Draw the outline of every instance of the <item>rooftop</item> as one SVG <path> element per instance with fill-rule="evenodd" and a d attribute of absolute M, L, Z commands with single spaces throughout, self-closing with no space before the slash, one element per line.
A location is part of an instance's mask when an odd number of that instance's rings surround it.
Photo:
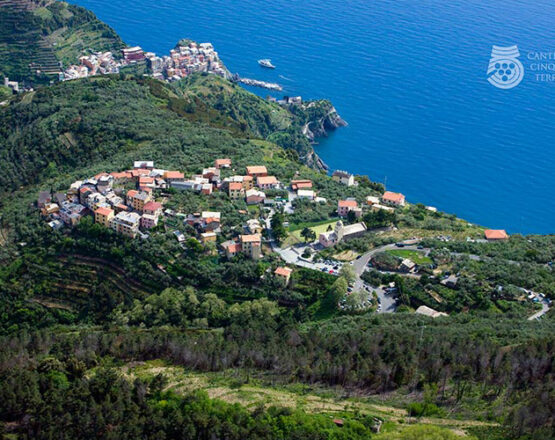
<path fill-rule="evenodd" d="M 505 230 L 498 230 L 488 229 L 484 231 L 485 236 L 487 240 L 502 240 L 510 238 Z"/>
<path fill-rule="evenodd" d="M 267 173 L 267 169 L 266 166 L 247 166 L 247 173 L 250 174 L 258 174 Z"/>
<path fill-rule="evenodd" d="M 404 194 L 387 191 L 383 194 L 382 199 L 385 200 L 393 202 L 402 202 L 405 198 Z"/>
<path fill-rule="evenodd" d="M 354 200 L 339 200 L 338 203 L 338 207 L 352 207 L 354 208 L 358 206 L 357 202 Z"/>
<path fill-rule="evenodd" d="M 241 235 L 241 241 L 242 243 L 246 243 L 251 242 L 249 243 L 260 242 L 261 240 L 261 235 L 259 234 L 252 234 L 250 235 Z"/>
<path fill-rule="evenodd" d="M 278 275 L 286 277 L 290 276 L 293 271 L 293 270 L 287 267 L 279 267 L 275 269 L 274 273 L 277 275 Z"/>
<path fill-rule="evenodd" d="M 257 178 L 257 184 L 260 185 L 265 185 L 274 184 L 274 185 L 279 183 L 276 177 L 274 176 L 262 176 Z"/>
<path fill-rule="evenodd" d="M 99 207 L 95 212 L 95 214 L 99 214 L 105 216 L 107 216 L 113 214 L 114 211 L 112 209 L 105 207 Z"/>

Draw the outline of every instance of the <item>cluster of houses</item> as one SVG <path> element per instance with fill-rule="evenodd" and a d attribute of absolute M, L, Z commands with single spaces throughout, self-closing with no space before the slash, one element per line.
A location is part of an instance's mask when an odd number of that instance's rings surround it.
<path fill-rule="evenodd" d="M 325 248 L 334 246 L 340 242 L 359 237 L 367 231 L 366 225 L 362 222 L 345 225 L 340 219 L 336 224 L 333 230 L 320 233 L 318 240 L 319 244 Z M 405 197 L 403 194 L 387 191 L 380 197 L 368 196 L 366 199 L 366 206 L 373 210 L 382 210 L 393 211 L 397 207 L 403 207 L 405 204 Z M 342 218 L 348 218 L 351 212 L 355 219 L 361 218 L 363 214 L 363 209 L 355 199 L 350 198 L 338 201 L 337 210 L 338 216 Z"/>
<path fill-rule="evenodd" d="M 60 75 L 60 80 L 68 80 L 96 75 L 119 73 L 120 68 L 139 63 L 146 63 L 150 70 L 153 77 L 161 80 L 176 81 L 196 72 L 212 73 L 227 78 L 229 74 L 211 43 L 202 43 L 188 42 L 171 50 L 169 55 L 160 57 L 152 52 L 144 52 L 140 46 L 122 48 L 121 56 L 116 56 L 111 52 L 94 52 L 79 58 L 79 64 L 68 66 Z"/>
<path fill-rule="evenodd" d="M 75 226 L 85 215 L 92 214 L 96 223 L 112 229 L 120 234 L 133 238 L 139 235 L 145 237 L 141 230 L 146 231 L 158 225 L 159 218 L 162 214 L 162 204 L 154 200 L 153 190 L 157 188 L 166 188 L 167 176 L 172 176 L 174 172 L 154 168 L 154 163 L 150 161 L 136 161 L 133 169 L 121 172 L 102 173 L 90 178 L 73 182 L 67 191 L 52 194 L 48 191 L 40 191 L 37 204 L 42 214 L 47 220 L 51 228 L 60 229 L 65 225 L 71 227 Z M 134 188 L 126 190 L 130 186 Z"/>

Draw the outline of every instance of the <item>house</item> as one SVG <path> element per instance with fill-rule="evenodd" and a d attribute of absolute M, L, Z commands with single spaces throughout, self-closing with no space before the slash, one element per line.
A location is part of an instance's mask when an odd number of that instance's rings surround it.
<path fill-rule="evenodd" d="M 297 191 L 301 189 L 307 190 L 312 188 L 313 185 L 311 180 L 306 180 L 303 179 L 299 180 L 292 180 L 291 183 L 291 188 L 293 191 Z"/>
<path fill-rule="evenodd" d="M 229 158 L 224 158 L 220 159 L 216 159 L 214 163 L 215 168 L 219 169 L 226 168 L 230 168 L 232 163 L 231 159 Z"/>
<path fill-rule="evenodd" d="M 153 188 L 155 185 L 154 178 L 149 176 L 140 176 L 138 181 L 139 187 L 149 187 Z"/>
<path fill-rule="evenodd" d="M 162 204 L 158 202 L 152 201 L 148 201 L 143 207 L 143 213 L 149 215 L 157 216 L 157 217 L 161 214 L 162 208 Z"/>
<path fill-rule="evenodd" d="M 59 205 L 56 203 L 46 203 L 41 210 L 41 214 L 44 216 L 48 216 L 55 213 L 59 212 Z"/>
<path fill-rule="evenodd" d="M 51 194 L 49 191 L 40 191 L 39 194 L 37 201 L 37 206 L 40 208 L 44 208 L 44 207 L 47 203 L 51 203 L 52 199 Z"/>
<path fill-rule="evenodd" d="M 109 174 L 113 177 L 115 183 L 123 183 L 129 180 L 133 177 L 132 173 L 128 171 L 125 171 L 121 172 L 113 172 Z"/>
<path fill-rule="evenodd" d="M 61 220 L 66 224 L 70 226 L 75 226 L 87 212 L 87 208 L 83 205 L 75 203 L 67 202 L 63 204 L 59 212 Z"/>
<path fill-rule="evenodd" d="M 435 318 L 443 316 L 448 316 L 448 314 L 441 312 L 439 312 L 431 308 L 424 305 L 422 305 L 416 309 L 415 313 L 431 317 L 431 318 Z"/>
<path fill-rule="evenodd" d="M 389 191 L 387 191 L 382 195 L 381 199 L 382 203 L 386 205 L 396 207 L 400 207 L 405 206 L 405 196 L 402 194 Z"/>
<path fill-rule="evenodd" d="M 209 183 L 205 183 L 201 185 L 201 189 L 200 190 L 201 194 L 205 195 L 209 195 L 212 194 L 213 190 L 213 185 Z"/>
<path fill-rule="evenodd" d="M 141 191 L 139 192 L 135 190 L 130 190 L 127 194 L 127 204 L 137 211 L 142 212 L 145 205 L 147 203 L 151 200 L 151 194 L 145 191 Z"/>
<path fill-rule="evenodd" d="M 266 166 L 248 166 L 246 167 L 247 173 L 247 175 L 254 177 L 260 177 L 267 176 L 268 174 Z"/>
<path fill-rule="evenodd" d="M 249 235 L 241 235 L 240 240 L 242 251 L 247 256 L 252 259 L 258 259 L 262 257 L 261 244 L 261 234 L 251 234 Z"/>
<path fill-rule="evenodd" d="M 230 182 L 228 186 L 228 192 L 231 199 L 236 199 L 240 198 L 244 196 L 244 191 L 243 184 L 240 182 Z"/>
<path fill-rule="evenodd" d="M 177 171 L 165 171 L 164 175 L 163 176 L 164 180 L 169 183 L 178 182 L 184 181 L 184 173 Z"/>
<path fill-rule="evenodd" d="M 223 249 L 225 252 L 227 258 L 230 259 L 242 252 L 242 248 L 241 244 L 231 240 L 225 242 L 221 245 Z"/>
<path fill-rule="evenodd" d="M 242 183 L 245 190 L 246 191 L 254 188 L 254 180 L 252 176 L 243 176 Z"/>
<path fill-rule="evenodd" d="M 367 196 L 366 199 L 366 204 L 372 206 L 380 203 L 380 199 L 378 197 L 372 196 Z"/>
<path fill-rule="evenodd" d="M 333 231 L 328 231 L 320 234 L 318 240 L 321 245 L 325 248 L 333 246 L 342 241 L 344 241 L 359 237 L 367 232 L 367 227 L 363 222 L 357 223 L 350 225 L 345 226 L 341 220 L 337 222 Z"/>
<path fill-rule="evenodd" d="M 211 182 L 216 181 L 214 180 L 219 180 L 220 176 L 220 169 L 219 169 L 215 167 L 211 167 L 203 169 L 202 173 L 202 177 L 207 179 Z"/>
<path fill-rule="evenodd" d="M 278 188 L 279 184 L 279 182 L 275 176 L 259 176 L 261 177 L 257 177 L 257 184 L 258 188 L 265 190 Z"/>
<path fill-rule="evenodd" d="M 61 229 L 64 225 L 64 224 L 62 221 L 58 220 L 53 220 L 48 223 L 48 224 L 53 230 L 57 230 Z"/>
<path fill-rule="evenodd" d="M 299 199 L 303 199 L 314 200 L 315 196 L 315 194 L 313 190 L 300 189 L 297 191 L 297 195 Z"/>
<path fill-rule="evenodd" d="M 60 206 L 64 201 L 68 200 L 66 193 L 58 192 L 56 193 L 55 193 L 53 198 L 54 202 Z"/>
<path fill-rule="evenodd" d="M 357 208 L 358 208 L 358 203 L 354 200 L 339 200 L 338 202 L 338 206 L 337 211 L 339 216 L 342 217 L 347 217 L 349 211 L 353 210 Z"/>
<path fill-rule="evenodd" d="M 158 215 L 143 213 L 140 220 L 140 226 L 145 229 L 150 229 L 156 227 L 158 223 L 159 217 Z"/>
<path fill-rule="evenodd" d="M 133 212 L 120 212 L 111 219 L 110 225 L 113 230 L 120 234 L 133 238 L 137 235 L 140 223 L 141 216 L 137 213 Z"/>
<path fill-rule="evenodd" d="M 114 216 L 114 210 L 106 207 L 98 207 L 94 212 L 95 219 L 95 223 L 101 224 L 105 227 L 110 227 L 110 223 L 112 219 Z"/>
<path fill-rule="evenodd" d="M 245 194 L 245 198 L 247 205 L 259 204 L 265 201 L 266 196 L 264 192 L 256 190 L 257 189 L 249 189 L 251 190 L 247 190 Z"/>
<path fill-rule="evenodd" d="M 337 182 L 341 183 L 348 186 L 352 186 L 355 185 L 354 175 L 345 171 L 339 170 L 335 170 L 332 175 L 332 179 Z"/>
<path fill-rule="evenodd" d="M 402 272 L 408 273 L 414 270 L 416 266 L 416 262 L 415 264 L 412 260 L 406 258 L 404 259 L 403 259 L 399 267 L 399 270 Z"/>
<path fill-rule="evenodd" d="M 200 234 L 201 240 L 202 243 L 205 244 L 211 242 L 216 242 L 217 238 L 217 234 L 213 232 L 206 232 Z"/>
<path fill-rule="evenodd" d="M 260 221 L 257 219 L 248 219 L 246 223 L 246 229 L 252 234 L 259 234 L 261 233 L 263 228 L 262 227 Z"/>
<path fill-rule="evenodd" d="M 276 277 L 284 286 L 288 286 L 290 279 L 291 273 L 292 275 L 293 270 L 287 267 L 279 267 L 275 269 L 274 273 Z"/>
<path fill-rule="evenodd" d="M 496 230 L 488 229 L 483 232 L 487 241 L 497 241 L 508 240 L 509 236 L 505 230 Z"/>
<path fill-rule="evenodd" d="M 97 178 L 97 190 L 103 194 L 105 194 L 110 190 L 111 190 L 113 183 L 113 178 L 112 176 L 105 173 Z"/>
<path fill-rule="evenodd" d="M 150 170 L 154 168 L 154 162 L 152 161 L 135 161 L 134 164 L 134 169 L 146 169 Z"/>
<path fill-rule="evenodd" d="M 72 195 L 76 195 L 79 194 L 79 191 L 82 185 L 83 185 L 83 181 L 79 180 L 74 182 L 70 185 L 69 191 L 68 189 L 68 194 Z"/>
<path fill-rule="evenodd" d="M 449 288 L 454 289 L 456 286 L 458 282 L 458 278 L 456 275 L 452 274 L 447 277 L 448 278 L 443 279 L 440 283 L 445 286 Z"/>
<path fill-rule="evenodd" d="M 177 230 L 175 231 L 173 231 L 173 233 L 176 237 L 176 238 L 179 243 L 183 243 L 185 240 L 185 235 L 181 232 Z"/>
<path fill-rule="evenodd" d="M 97 209 L 98 207 L 103 206 L 107 204 L 106 199 L 106 197 L 100 193 L 96 192 L 92 192 L 94 193 L 89 194 L 86 200 L 86 206 L 93 211 Z"/>

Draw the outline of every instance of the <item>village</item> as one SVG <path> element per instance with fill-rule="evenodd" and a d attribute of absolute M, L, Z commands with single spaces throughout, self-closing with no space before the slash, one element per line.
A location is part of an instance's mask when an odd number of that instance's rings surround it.
<path fill-rule="evenodd" d="M 217 158 L 199 173 L 187 176 L 181 171 L 156 168 L 155 163 L 149 160 L 135 161 L 132 168 L 124 171 L 103 172 L 91 177 L 73 182 L 65 192 L 40 191 L 37 204 L 42 216 L 52 230 L 71 229 L 88 215 L 95 223 L 127 238 L 147 240 L 151 235 L 162 231 L 171 233 L 184 250 L 192 245 L 204 247 L 209 252 L 219 251 L 221 258 L 232 259 L 239 255 L 254 260 L 261 260 L 266 253 L 277 254 L 282 262 L 272 273 L 285 286 L 289 285 L 294 266 L 303 267 L 328 273 L 335 276 L 344 275 L 347 265 L 353 274 L 344 298 L 337 304 L 340 309 L 354 307 L 360 310 L 374 305 L 378 312 L 394 312 L 397 304 L 395 283 L 373 289 L 360 278 L 371 267 L 381 272 L 419 278 L 420 267 L 432 263 L 427 257 L 429 250 L 420 246 L 418 238 L 377 247 L 349 262 L 319 258 L 319 253 L 340 243 L 360 237 L 369 231 L 362 218 L 366 213 L 381 211 L 391 213 L 407 205 L 404 194 L 386 191 L 379 196 L 368 195 L 361 205 L 354 198 L 346 197 L 337 201 L 334 219 L 330 218 L 325 230 L 306 228 L 305 243 L 283 246 L 272 237 L 272 219 L 277 212 L 292 214 L 295 209 L 292 202 L 296 199 L 318 204 L 328 204 L 327 199 L 318 196 L 311 179 L 295 178 L 284 184 L 277 176 L 270 175 L 265 165 L 247 165 L 242 173 L 233 168 L 231 158 Z M 205 211 L 182 213 L 164 206 L 174 193 L 187 191 L 206 197 L 214 193 L 225 193 L 230 202 L 242 199 L 248 207 L 260 207 L 241 225 L 232 225 L 233 234 L 222 234 L 222 213 L 217 211 Z M 348 187 L 359 185 L 353 174 L 338 169 L 330 176 L 337 184 Z M 501 241 L 509 239 L 505 230 L 486 230 L 484 241 Z M 446 287 L 455 288 L 458 277 L 450 275 L 440 282 Z M 444 315 L 425 307 L 416 311 L 434 317 Z M 393 261 L 379 257 L 388 254 L 398 255 L 398 259 Z M 184 233 L 185 226 L 194 231 L 194 238 Z M 357 304 L 349 306 L 348 297 L 358 298 Z M 435 212 L 435 208 L 428 206 L 427 210 Z M 251 213 L 242 209 L 241 214 Z"/>
<path fill-rule="evenodd" d="M 97 75 L 118 74 L 122 68 L 145 65 L 150 69 L 151 76 L 159 80 L 172 81 L 177 81 L 193 73 L 202 72 L 211 73 L 226 78 L 231 76 L 219 58 L 218 54 L 211 43 L 199 43 L 188 41 L 182 41 L 169 54 L 161 57 L 152 52 L 146 52 L 138 46 L 122 48 L 121 54 L 115 54 L 111 52 L 96 52 L 79 57 L 79 64 L 68 66 L 60 76 L 60 80 L 69 80 Z"/>

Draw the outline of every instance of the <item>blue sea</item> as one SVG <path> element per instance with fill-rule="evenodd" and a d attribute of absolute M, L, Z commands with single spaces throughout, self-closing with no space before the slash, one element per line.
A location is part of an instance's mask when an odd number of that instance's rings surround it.
<path fill-rule="evenodd" d="M 546 0 L 276 0 L 269 2 L 250 0 L 75 0 L 113 27 L 129 45 L 141 45 L 145 50 L 166 54 L 181 37 L 212 42 L 229 69 L 243 76 L 281 83 L 286 95 L 300 95 L 304 98 L 329 98 L 349 125 L 318 143 L 316 151 L 332 169 L 345 169 L 387 184 L 387 189 L 403 192 L 410 202 L 422 202 L 484 226 L 507 229 L 511 233 L 555 233 L 555 59 L 540 62 L 530 58 L 555 56 L 555 1 Z M 497 89 L 486 79 L 492 46 L 518 46 L 525 75 L 519 86 L 509 90 Z M 278 69 L 269 70 L 259 67 L 256 60 L 269 57 Z M 268 96 L 267 90 L 249 89 L 262 96 Z"/>

